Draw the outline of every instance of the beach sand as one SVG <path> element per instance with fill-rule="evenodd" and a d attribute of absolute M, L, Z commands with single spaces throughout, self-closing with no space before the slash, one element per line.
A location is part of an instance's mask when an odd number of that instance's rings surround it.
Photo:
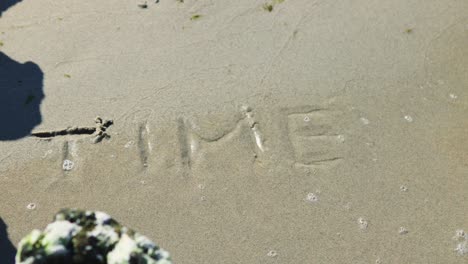
<path fill-rule="evenodd" d="M 19 63 L 30 61 L 38 65 L 43 73 L 43 99 L 40 105 L 41 122 L 31 132 L 51 132 L 72 127 L 94 127 L 95 116 L 115 121 L 106 131 L 111 138 L 93 144 L 93 135 L 84 134 L 55 136 L 50 138 L 26 137 L 0 142 L 0 217 L 5 222 L 10 240 L 14 244 L 34 228 L 43 229 L 59 209 L 69 207 L 104 211 L 122 223 L 146 235 L 170 252 L 176 263 L 468 263 L 468 254 L 462 255 L 463 238 L 455 237 L 457 230 L 468 230 L 468 4 L 465 0 L 326 1 L 294 0 L 278 1 L 174 0 L 148 1 L 147 8 L 138 7 L 143 2 L 108 0 L 102 1 L 24 0 L 3 13 L 0 19 L 0 51 Z"/>

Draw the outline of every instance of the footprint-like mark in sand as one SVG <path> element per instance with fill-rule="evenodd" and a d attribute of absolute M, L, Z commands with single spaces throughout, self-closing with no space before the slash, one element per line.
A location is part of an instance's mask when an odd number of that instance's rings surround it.
<path fill-rule="evenodd" d="M 340 128 L 339 112 L 322 108 L 309 106 L 305 106 L 292 109 L 287 109 L 287 121 L 288 137 L 294 151 L 296 166 L 316 166 L 331 165 L 344 159 L 344 152 L 343 145 L 345 141 L 345 137 L 341 133 Z"/>

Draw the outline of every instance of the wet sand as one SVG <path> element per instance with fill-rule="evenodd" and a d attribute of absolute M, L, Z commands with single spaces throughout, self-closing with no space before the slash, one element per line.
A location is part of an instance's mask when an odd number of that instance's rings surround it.
<path fill-rule="evenodd" d="M 33 61 L 44 73 L 43 90 L 45 97 L 40 106 L 42 121 L 32 132 L 59 131 L 70 127 L 94 127 L 96 115 L 115 122 L 105 130 L 111 137 L 94 144 L 95 137 L 86 133 L 59 135 L 49 138 L 27 137 L 13 141 L 0 141 L 0 216 L 8 227 L 9 239 L 15 244 L 32 229 L 45 227 L 60 208 L 69 207 L 105 211 L 124 224 L 146 235 L 170 252 L 176 263 L 467 263 L 468 254 L 462 255 L 464 239 L 456 236 L 457 230 L 468 230 L 468 55 L 468 3 L 464 1 L 310 1 L 306 0 L 277 2 L 253 1 L 172 1 L 148 2 L 146 10 L 137 6 L 141 2 L 101 1 L 91 3 L 47 0 L 24 1 L 4 12 L 0 20 L 0 51 L 20 62 Z M 264 3 L 272 3 L 271 13 Z"/>

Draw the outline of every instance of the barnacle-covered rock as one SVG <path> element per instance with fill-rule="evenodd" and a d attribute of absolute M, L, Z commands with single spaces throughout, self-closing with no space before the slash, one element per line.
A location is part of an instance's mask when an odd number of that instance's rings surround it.
<path fill-rule="evenodd" d="M 75 209 L 64 209 L 59 212 L 52 223 L 48 225 L 44 231 L 34 230 L 20 241 L 16 258 L 16 264 L 171 264 L 170 255 L 146 237 L 123 226 L 106 214 L 101 212 L 84 211 Z"/>

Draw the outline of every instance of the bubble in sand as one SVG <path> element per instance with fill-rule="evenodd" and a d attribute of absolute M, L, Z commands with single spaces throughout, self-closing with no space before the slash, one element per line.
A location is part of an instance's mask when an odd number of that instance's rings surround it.
<path fill-rule="evenodd" d="M 413 118 L 411 116 L 407 115 L 405 115 L 404 118 L 407 122 L 413 122 Z"/>
<path fill-rule="evenodd" d="M 400 191 L 405 192 L 409 191 L 408 190 L 408 188 L 406 186 L 402 185 L 400 187 Z"/>
<path fill-rule="evenodd" d="M 455 236 L 454 235 L 453 239 L 458 240 L 466 238 L 468 239 L 468 237 L 467 237 L 465 232 L 463 231 L 465 230 L 459 229 L 457 231 L 456 229 Z"/>
<path fill-rule="evenodd" d="M 133 144 L 135 142 L 132 141 L 127 142 L 124 146 L 126 148 L 130 148 Z"/>
<path fill-rule="evenodd" d="M 406 228 L 402 227 L 399 228 L 399 233 L 400 235 L 404 235 L 408 233 L 409 232 Z"/>
<path fill-rule="evenodd" d="M 458 229 L 457 231 L 456 229 L 455 236 L 452 238 L 455 240 L 458 242 L 459 242 L 454 250 L 455 251 L 459 254 L 457 255 L 468 255 L 468 235 L 462 229 Z"/>
<path fill-rule="evenodd" d="M 340 142 L 344 142 L 345 140 L 345 136 L 343 135 L 338 135 L 337 138 Z"/>
<path fill-rule="evenodd" d="M 270 250 L 267 254 L 268 257 L 277 257 L 278 253 L 274 250 Z"/>
<path fill-rule="evenodd" d="M 27 205 L 27 209 L 30 210 L 34 210 L 36 208 L 36 204 L 34 203 L 30 203 Z"/>
<path fill-rule="evenodd" d="M 363 230 L 367 229 L 369 224 L 367 220 L 361 217 L 357 219 L 357 221 L 360 229 Z"/>
<path fill-rule="evenodd" d="M 308 202 L 315 203 L 313 202 L 318 202 L 318 200 L 319 200 L 317 195 L 313 193 L 308 193 L 305 199 Z"/>
<path fill-rule="evenodd" d="M 64 160 L 63 165 L 62 167 L 64 171 L 68 171 L 72 170 L 74 166 L 74 162 L 70 160 Z"/>
<path fill-rule="evenodd" d="M 306 116 L 304 118 L 304 122 L 309 122 L 310 121 L 310 117 Z"/>
<path fill-rule="evenodd" d="M 364 125 L 368 125 L 370 122 L 367 118 L 363 117 L 361 117 L 360 120 Z"/>
<path fill-rule="evenodd" d="M 468 240 L 466 240 L 458 244 L 456 248 L 455 247 L 455 251 L 459 254 L 457 255 L 468 255 Z"/>

